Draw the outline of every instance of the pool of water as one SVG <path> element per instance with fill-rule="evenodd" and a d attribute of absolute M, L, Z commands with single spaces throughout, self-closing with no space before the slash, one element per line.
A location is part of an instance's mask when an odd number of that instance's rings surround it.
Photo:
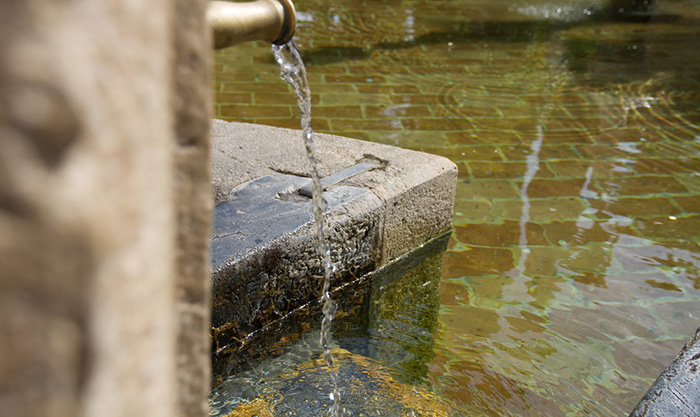
<path fill-rule="evenodd" d="M 695 0 L 657 0 L 653 12 L 621 20 L 616 3 L 600 1 L 484 0 L 296 0 L 299 24 L 295 38 L 307 66 L 312 94 L 313 129 L 447 156 L 460 167 L 453 232 L 442 262 L 436 325 L 431 328 L 432 347 L 419 378 L 394 365 L 400 379 L 433 390 L 466 415 L 528 416 L 591 415 L 627 415 L 700 324 L 700 53 L 700 3 Z M 281 82 L 268 45 L 248 44 L 215 53 L 216 116 L 223 119 L 299 128 L 293 96 Z"/>

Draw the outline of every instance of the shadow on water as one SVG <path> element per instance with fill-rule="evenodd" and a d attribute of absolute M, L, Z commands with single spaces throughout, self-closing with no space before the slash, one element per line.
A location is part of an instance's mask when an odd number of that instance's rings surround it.
<path fill-rule="evenodd" d="M 319 47 L 300 51 L 306 65 L 328 65 L 353 59 L 368 59 L 371 55 L 371 49 L 369 48 L 346 46 L 342 47 L 333 46 L 329 47 Z"/>
<path fill-rule="evenodd" d="M 369 59 L 374 51 L 390 51 L 413 48 L 424 45 L 503 43 L 524 43 L 548 40 L 557 33 L 578 27 L 599 25 L 608 22 L 644 23 L 649 25 L 674 23 L 682 19 L 680 15 L 667 13 L 646 9 L 633 13 L 620 13 L 621 6 L 613 4 L 605 8 L 591 8 L 585 18 L 567 20 L 545 19 L 523 21 L 519 20 L 484 20 L 456 21 L 443 23 L 445 30 L 434 31 L 400 40 L 388 40 L 366 43 L 362 46 L 323 46 L 302 49 L 302 54 L 307 65 L 327 65 L 355 59 Z M 570 55 L 574 57 L 571 70 L 582 69 L 580 62 L 587 58 L 586 52 L 590 50 L 592 45 L 600 42 L 593 39 L 578 39 L 569 43 Z M 627 50 L 610 46 L 612 52 L 628 55 Z M 700 22 L 686 21 L 689 26 L 698 25 Z M 632 55 L 640 55 L 643 51 L 635 51 Z M 616 0 L 619 3 L 626 0 Z"/>
<path fill-rule="evenodd" d="M 449 234 L 445 234 L 397 261 L 368 275 L 371 285 L 370 294 L 361 314 L 350 316 L 345 320 L 340 320 L 335 324 L 334 335 L 340 347 L 348 350 L 391 365 L 397 373 L 396 377 L 401 382 L 411 384 L 420 384 L 428 374 L 428 364 L 434 356 L 434 335 L 438 326 L 440 301 L 439 293 L 442 259 L 447 246 Z"/>

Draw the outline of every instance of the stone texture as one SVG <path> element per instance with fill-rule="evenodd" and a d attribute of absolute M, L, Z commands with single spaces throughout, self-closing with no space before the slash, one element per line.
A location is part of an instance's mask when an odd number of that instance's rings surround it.
<path fill-rule="evenodd" d="M 367 188 L 381 200 L 384 207 L 382 217 L 382 250 L 380 263 L 384 263 L 399 256 L 451 227 L 455 183 L 457 171 L 455 165 L 445 158 L 404 149 L 325 134 L 317 134 L 314 139 L 319 163 L 318 168 L 321 176 L 325 176 L 365 160 L 379 161 L 384 167 L 360 174 L 345 181 L 346 185 Z M 219 203 L 225 200 L 229 191 L 235 186 L 258 177 L 276 172 L 304 176 L 308 175 L 308 162 L 300 131 L 240 123 L 231 123 L 215 120 L 212 127 L 212 177 L 215 201 Z"/>
<path fill-rule="evenodd" d="M 251 335 L 262 329 L 274 326 L 277 321 L 320 298 L 324 273 L 318 249 L 315 226 L 311 220 L 299 227 L 286 232 L 283 236 L 240 253 L 231 253 L 232 259 L 213 269 L 212 331 L 214 355 L 214 372 L 217 378 L 233 371 L 248 354 L 243 350 L 249 347 L 244 341 Z M 334 290 L 377 268 L 381 227 L 380 217 L 382 204 L 372 193 L 365 193 L 358 198 L 329 211 L 325 220 L 326 235 L 331 253 L 331 261 L 338 268 L 330 286 Z"/>
<path fill-rule="evenodd" d="M 208 65 L 202 14 L 203 1 L 155 2 L 60 2 L 37 0 L 0 3 L 0 250 L 0 410 L 11 416 L 135 416 L 202 415 L 208 377 L 206 349 L 207 294 L 208 190 Z M 199 385 L 197 394 L 187 395 L 191 385 Z M 190 400 L 196 405 L 192 410 L 183 405 Z M 191 340 L 199 340 L 194 346 L 183 347 Z"/>
<path fill-rule="evenodd" d="M 323 274 L 310 201 L 290 202 L 277 200 L 282 192 L 267 188 L 300 185 L 308 174 L 308 162 L 301 131 L 255 125 L 214 121 L 212 128 L 212 177 L 214 198 L 218 204 L 212 241 L 215 257 L 212 263 L 214 364 L 215 381 L 235 370 L 242 358 L 250 356 L 247 338 L 261 329 L 275 327 L 286 315 L 307 308 L 321 296 Z M 356 174 L 333 186 L 324 193 L 330 207 L 324 222 L 333 264 L 337 268 L 331 288 L 335 290 L 423 244 L 451 227 L 456 171 L 455 165 L 442 157 L 330 135 L 316 135 L 314 141 L 320 176 L 324 177 L 364 161 L 376 162 L 376 168 Z M 254 222 L 266 210 L 284 230 L 272 231 L 257 226 L 249 233 L 244 226 L 232 234 L 223 222 Z M 268 187 L 252 195 L 261 200 L 256 202 L 249 194 L 250 187 Z M 221 245 L 232 247 L 225 260 L 219 254 Z M 254 243 L 237 244 L 226 240 L 239 239 Z M 335 198 L 344 193 L 352 198 Z"/>
<path fill-rule="evenodd" d="M 208 397 L 210 389 L 210 307 L 211 289 L 209 277 L 209 240 L 211 216 L 213 205 L 210 188 L 210 170 L 209 117 L 211 112 L 210 61 L 210 36 L 205 20 L 206 1 L 178 0 L 172 3 L 175 10 L 172 29 L 174 62 L 172 66 L 173 77 L 172 110 L 175 126 L 175 140 L 174 155 L 175 171 L 173 179 L 176 223 L 175 250 L 175 316 L 177 320 L 176 336 L 177 410 L 178 415 L 195 417 L 208 415 Z"/>

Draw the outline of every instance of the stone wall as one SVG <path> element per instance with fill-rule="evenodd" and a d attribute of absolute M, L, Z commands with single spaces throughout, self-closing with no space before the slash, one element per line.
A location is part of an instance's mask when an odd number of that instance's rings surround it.
<path fill-rule="evenodd" d="M 203 0 L 165 1 L 8 0 L 0 3 L 0 409 L 5 416 L 204 416 L 209 377 L 208 348 L 209 292 L 207 247 L 211 206 L 208 175 L 208 41 L 203 25 Z"/>

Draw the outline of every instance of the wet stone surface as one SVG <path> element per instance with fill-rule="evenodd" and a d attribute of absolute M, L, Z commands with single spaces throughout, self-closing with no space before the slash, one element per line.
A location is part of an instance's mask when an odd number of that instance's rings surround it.
<path fill-rule="evenodd" d="M 211 243 L 211 262 L 213 268 L 219 268 L 226 262 L 243 256 L 257 247 L 263 246 L 297 229 L 313 219 L 311 198 L 301 193 L 310 183 L 310 178 L 279 174 L 261 177 L 243 184 L 233 189 L 230 194 L 232 198 L 216 206 L 215 211 Z M 342 186 L 326 192 L 324 196 L 330 210 L 371 192 L 365 188 Z"/>
<path fill-rule="evenodd" d="M 321 295 L 323 273 L 314 224 L 312 220 L 311 199 L 295 192 L 307 182 L 307 178 L 279 174 L 262 177 L 244 184 L 231 191 L 233 198 L 216 207 L 212 243 L 212 272 L 213 288 L 212 311 L 212 351 L 215 383 L 236 369 L 243 361 L 256 356 L 255 350 L 284 343 L 284 334 L 277 335 L 277 340 L 264 342 L 256 332 L 267 327 L 278 328 L 280 319 L 294 312 L 297 320 L 288 332 L 293 333 L 308 330 L 311 317 L 315 317 L 311 306 Z M 337 266 L 337 272 L 332 281 L 332 290 L 354 281 L 366 273 L 376 268 L 380 221 L 378 211 L 381 203 L 371 191 L 357 187 L 340 186 L 323 193 L 330 207 L 326 219 L 327 237 L 330 243 L 332 263 Z M 250 343 L 253 338 L 263 345 L 256 346 Z"/>

